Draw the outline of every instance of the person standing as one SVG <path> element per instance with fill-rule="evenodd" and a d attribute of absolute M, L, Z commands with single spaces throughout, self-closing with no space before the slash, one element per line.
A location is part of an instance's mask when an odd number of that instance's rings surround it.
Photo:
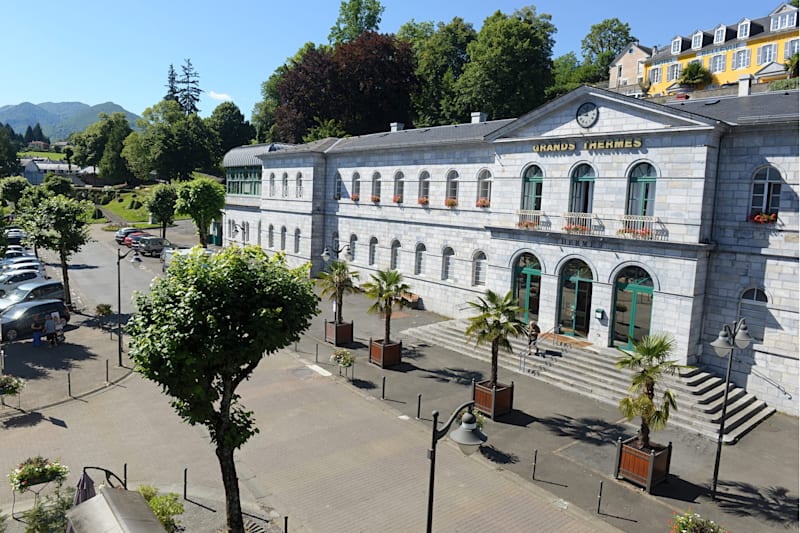
<path fill-rule="evenodd" d="M 56 330 L 54 321 L 52 315 L 47 315 L 45 319 L 44 326 L 44 332 L 47 340 L 51 347 L 55 345 L 55 334 Z"/>
<path fill-rule="evenodd" d="M 535 320 L 531 320 L 529 324 L 528 333 L 528 353 L 529 357 L 535 349 L 535 355 L 539 356 L 540 354 L 537 343 L 540 332 L 540 328 Z"/>
<path fill-rule="evenodd" d="M 40 346 L 41 342 L 42 334 L 44 326 L 43 322 L 43 318 L 41 314 L 37 314 L 34 319 L 31 325 L 32 332 L 33 338 L 33 346 Z"/>

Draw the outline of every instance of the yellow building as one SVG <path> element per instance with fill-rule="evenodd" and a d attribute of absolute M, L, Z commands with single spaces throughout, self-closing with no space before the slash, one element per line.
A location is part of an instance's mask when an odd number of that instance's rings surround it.
<path fill-rule="evenodd" d="M 651 57 L 644 62 L 644 79 L 650 82 L 650 96 L 671 94 L 681 89 L 680 80 L 684 68 L 690 63 L 699 62 L 712 74 L 711 84 L 705 88 L 713 88 L 738 82 L 742 76 L 751 76 L 757 84 L 787 77 L 783 64 L 798 51 L 798 8 L 786 3 L 782 3 L 768 15 L 753 19 L 744 18 L 733 24 L 720 24 L 708 30 L 698 30 L 688 35 L 674 37 L 669 47 L 661 49 L 654 48 Z"/>

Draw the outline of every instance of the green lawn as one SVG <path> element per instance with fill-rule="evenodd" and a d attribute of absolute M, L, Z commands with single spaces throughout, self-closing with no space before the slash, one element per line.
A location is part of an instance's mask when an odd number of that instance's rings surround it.
<path fill-rule="evenodd" d="M 17 154 L 18 158 L 48 158 L 52 160 L 62 160 L 66 157 L 64 153 L 51 152 L 29 151 L 24 151 Z"/>
<path fill-rule="evenodd" d="M 149 213 L 145 205 L 145 200 L 149 197 L 152 186 L 144 186 L 132 191 L 127 191 L 119 193 L 117 197 L 107 204 L 100 206 L 103 210 L 108 210 L 132 225 L 138 227 L 143 224 L 147 224 L 149 220 Z M 180 220 L 187 219 L 190 217 L 183 215 L 176 215 L 174 220 Z M 143 205 L 134 208 L 131 203 L 137 201 Z"/>

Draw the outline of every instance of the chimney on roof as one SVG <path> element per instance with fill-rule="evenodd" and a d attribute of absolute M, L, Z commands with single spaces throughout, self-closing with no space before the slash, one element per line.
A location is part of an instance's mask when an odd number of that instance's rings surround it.
<path fill-rule="evenodd" d="M 751 85 L 753 78 L 753 76 L 749 74 L 740 77 L 738 81 L 738 97 L 747 96 L 751 94 Z"/>
<path fill-rule="evenodd" d="M 391 123 L 390 124 L 390 131 L 392 132 L 396 132 L 400 131 L 404 129 L 404 123 L 398 122 L 393 122 Z"/>
<path fill-rule="evenodd" d="M 657 54 L 658 50 L 658 46 L 656 45 L 655 44 L 652 48 L 651 58 Z"/>
<path fill-rule="evenodd" d="M 471 115 L 471 123 L 474 123 L 473 124 L 486 122 L 487 118 L 487 116 L 485 112 L 472 112 Z"/>

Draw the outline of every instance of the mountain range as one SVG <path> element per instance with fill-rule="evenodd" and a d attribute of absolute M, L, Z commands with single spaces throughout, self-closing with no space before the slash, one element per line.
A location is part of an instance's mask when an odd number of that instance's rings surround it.
<path fill-rule="evenodd" d="M 134 129 L 135 121 L 140 117 L 126 110 L 114 102 L 108 102 L 92 106 L 79 102 L 46 102 L 38 104 L 25 102 L 15 105 L 8 105 L 0 106 L 0 123 L 11 125 L 15 133 L 24 134 L 28 126 L 33 127 L 39 123 L 43 133 L 50 138 L 51 142 L 66 140 L 69 134 L 83 131 L 88 126 L 98 121 L 100 113 L 111 114 L 117 112 L 124 112 Z"/>

